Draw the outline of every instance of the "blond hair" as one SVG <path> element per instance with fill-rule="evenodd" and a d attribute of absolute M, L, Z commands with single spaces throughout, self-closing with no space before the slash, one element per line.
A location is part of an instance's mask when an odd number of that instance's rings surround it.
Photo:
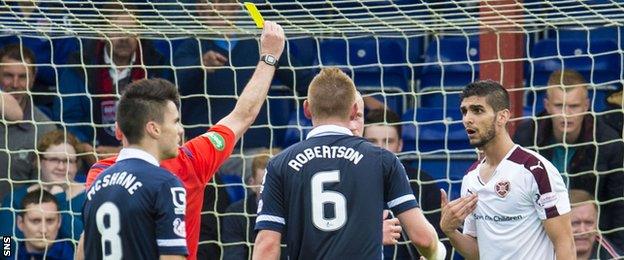
<path fill-rule="evenodd" d="M 574 207 L 583 205 L 587 204 L 591 204 L 595 207 L 597 208 L 596 202 L 593 196 L 588 192 L 584 190 L 578 189 L 572 189 L 570 190 L 569 191 L 569 197 L 571 206 Z"/>
<path fill-rule="evenodd" d="M 350 77 L 337 68 L 325 68 L 313 79 L 308 88 L 308 101 L 312 114 L 317 118 L 339 118 L 348 120 L 351 108 L 355 102 L 356 96 L 356 89 L 354 84 Z"/>
<path fill-rule="evenodd" d="M 581 86 L 587 88 L 587 83 L 584 77 L 578 72 L 574 70 L 567 69 L 565 70 L 557 70 L 552 73 L 549 77 L 547 85 L 551 86 L 558 85 L 567 88 L 573 88 Z"/>

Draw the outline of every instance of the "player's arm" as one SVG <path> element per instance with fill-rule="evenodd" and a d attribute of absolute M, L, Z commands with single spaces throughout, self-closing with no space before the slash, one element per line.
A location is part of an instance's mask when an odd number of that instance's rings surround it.
<path fill-rule="evenodd" d="M 539 195 L 537 199 L 531 200 L 539 217 L 542 221 L 545 230 L 554 247 L 557 259 L 576 259 L 576 253 L 571 224 L 570 212 L 571 210 L 567 188 L 560 173 L 549 161 L 542 162 L 543 167 L 535 167 L 530 170 L 533 177 L 533 181 L 530 192 Z M 530 165 L 536 165 L 541 162 L 530 162 Z"/>
<path fill-rule="evenodd" d="M 272 160 L 268 163 L 261 190 L 255 229 L 258 233 L 252 255 L 253 259 L 261 260 L 268 259 L 278 259 L 280 255 L 280 249 L 281 237 L 286 225 L 285 211 L 287 206 L 285 205 L 282 182 L 281 172 L 274 169 Z"/>
<path fill-rule="evenodd" d="M 477 240 L 473 235 L 461 233 L 458 229 L 462 223 L 466 223 L 463 229 L 471 229 L 469 226 L 473 224 L 467 218 L 476 208 L 478 198 L 476 194 L 471 194 L 452 201 L 448 203 L 448 197 L 445 191 L 441 189 L 441 213 L 440 226 L 442 230 L 449 239 L 453 247 L 463 256 L 468 259 L 479 259 L 479 254 Z"/>
<path fill-rule="evenodd" d="M 186 191 L 178 179 L 171 175 L 170 178 L 162 183 L 154 202 L 154 225 L 156 229 L 156 239 L 160 259 L 185 259 L 188 254 L 185 224 L 186 196 Z"/>
<path fill-rule="evenodd" d="M 260 61 L 256 67 L 256 70 L 240 95 L 233 111 L 217 123 L 219 125 L 224 125 L 233 131 L 237 140 L 242 136 L 255 120 L 265 100 L 276 69 L 275 67 L 269 65 L 264 62 Z M 268 54 L 273 55 L 278 61 L 284 49 L 285 39 L 283 29 L 277 23 L 266 21 L 264 27 L 261 37 L 261 43 L 260 54 L 264 55 Z"/>
<path fill-rule="evenodd" d="M 573 234 L 571 226 L 571 222 L 570 213 L 569 213 L 552 218 L 543 221 L 544 227 L 546 232 L 553 244 L 555 251 L 557 259 L 574 259 L 576 256 L 576 251 L 574 243 Z"/>
<path fill-rule="evenodd" d="M 162 255 L 158 258 L 161 260 L 185 260 L 186 258 L 186 256 L 176 255 Z"/>
<path fill-rule="evenodd" d="M 408 235 L 412 243 L 423 256 L 427 259 L 444 259 L 446 255 L 446 250 L 442 243 L 438 239 L 437 234 L 434 228 L 423 215 L 422 211 L 418 208 L 413 208 L 399 214 L 398 217 L 400 221 L 405 227 Z"/>
<path fill-rule="evenodd" d="M 269 230 L 261 230 L 257 235 L 254 247 L 253 255 L 252 259 L 256 260 L 273 259 L 279 259 L 280 253 L 281 233 L 275 231 Z"/>
<path fill-rule="evenodd" d="M 76 249 L 76 254 L 75 252 L 74 260 L 83 260 L 84 258 L 84 231 L 83 231 L 80 236 Z"/>
<path fill-rule="evenodd" d="M 400 221 L 404 226 L 409 237 L 412 241 L 412 243 L 425 258 L 437 260 L 445 259 L 446 255 L 446 250 L 442 243 L 438 241 L 437 233 L 433 227 L 424 216 L 419 208 L 415 197 L 409 184 L 407 175 L 403 166 L 399 159 L 393 154 L 387 151 L 382 151 L 382 159 L 384 166 L 384 172 L 385 176 L 384 185 L 387 195 L 386 199 L 388 208 L 397 214 Z"/>

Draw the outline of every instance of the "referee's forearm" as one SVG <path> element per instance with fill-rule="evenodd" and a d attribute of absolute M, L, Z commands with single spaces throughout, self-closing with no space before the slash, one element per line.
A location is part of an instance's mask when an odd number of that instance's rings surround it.
<path fill-rule="evenodd" d="M 235 106 L 233 113 L 240 115 L 241 119 L 251 121 L 253 122 L 264 102 L 268 93 L 275 71 L 275 67 L 268 65 L 263 62 L 259 62 L 250 80 L 245 87 Z"/>
<path fill-rule="evenodd" d="M 478 248 L 477 239 L 471 236 L 464 234 L 457 230 L 453 230 L 455 231 L 447 233 L 446 234 L 450 241 L 452 246 L 466 259 L 479 259 L 479 252 Z"/>

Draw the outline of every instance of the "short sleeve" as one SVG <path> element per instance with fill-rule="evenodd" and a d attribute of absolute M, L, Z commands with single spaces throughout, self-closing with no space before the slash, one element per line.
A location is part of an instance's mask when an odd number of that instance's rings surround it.
<path fill-rule="evenodd" d="M 183 155 L 189 157 L 202 183 L 207 183 L 214 175 L 219 168 L 229 157 L 232 154 L 236 141 L 235 135 L 233 131 L 225 126 L 221 125 L 216 125 L 203 134 L 190 140 L 181 147 Z"/>
<path fill-rule="evenodd" d="M 530 171 L 532 175 L 532 181 L 531 190 L 532 194 L 538 194 L 538 198 L 531 201 L 537 211 L 539 218 L 543 220 L 559 216 L 571 211 L 567 189 L 561 175 L 555 167 L 548 162 L 543 164 L 544 167 L 533 167 Z"/>
<path fill-rule="evenodd" d="M 409 180 L 404 167 L 397 157 L 389 152 L 383 151 L 382 159 L 386 168 L 384 166 L 385 198 L 388 208 L 390 209 L 397 215 L 407 210 L 418 207 L 418 204 L 409 184 Z"/>
<path fill-rule="evenodd" d="M 260 199 L 258 203 L 258 217 L 257 215 L 255 230 L 272 230 L 278 232 L 283 232 L 286 223 L 285 216 L 284 194 L 281 188 L 282 186 L 282 179 L 280 173 L 274 169 L 272 162 L 269 162 L 263 182 L 261 192 Z"/>
<path fill-rule="evenodd" d="M 159 193 L 157 194 L 154 208 L 156 212 L 155 216 L 157 244 L 160 255 L 188 255 L 186 239 L 185 219 L 186 199 L 186 191 L 177 179 L 171 178 L 161 186 Z"/>

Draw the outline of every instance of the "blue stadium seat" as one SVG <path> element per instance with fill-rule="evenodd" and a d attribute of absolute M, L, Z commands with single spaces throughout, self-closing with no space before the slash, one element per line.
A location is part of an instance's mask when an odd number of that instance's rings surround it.
<path fill-rule="evenodd" d="M 288 128 L 285 131 L 284 142 L 283 147 L 287 147 L 300 141 L 304 139 L 312 128 L 312 124 L 311 120 L 307 119 L 303 113 L 303 109 L 299 109 L 299 113 L 293 110 L 289 114 Z"/>
<path fill-rule="evenodd" d="M 479 62 L 479 41 L 478 37 L 474 36 L 468 38 L 463 36 L 453 36 L 431 41 L 425 53 L 425 63 L 427 63 L 422 72 L 421 83 L 421 88 L 430 87 L 463 86 L 479 78 L 479 65 L 475 62 Z"/>
<path fill-rule="evenodd" d="M 403 141 L 403 151 L 417 151 L 421 152 L 442 151 L 452 151 L 473 149 L 469 142 L 465 130 L 461 121 L 462 116 L 458 108 L 449 109 L 441 108 L 421 108 L 409 111 L 402 116 L 402 121 L 406 122 L 403 126 L 403 131 L 402 135 Z"/>
<path fill-rule="evenodd" d="M 528 67 L 526 71 L 527 86 L 532 87 L 543 87 L 547 85 L 548 78 L 553 71 L 560 69 L 572 69 L 577 71 L 582 74 L 592 87 L 589 92 L 594 99 L 595 103 L 593 107 L 593 111 L 603 111 L 606 107 L 606 102 L 605 100 L 607 93 L 620 87 L 619 79 L 622 66 L 617 42 L 611 40 L 599 39 L 588 42 L 586 38 L 582 39 L 546 39 L 538 42 L 527 51 L 530 55 Z M 527 91 L 527 101 L 526 106 L 532 109 L 535 104 L 535 112 L 539 112 L 543 108 L 543 104 L 542 100 L 545 95 L 544 91 L 536 91 Z M 537 95 L 537 99 L 533 98 Z"/>
<path fill-rule="evenodd" d="M 269 91 L 269 99 L 267 107 L 268 119 L 272 129 L 271 134 L 271 138 L 273 138 L 272 144 L 281 147 L 284 145 L 284 137 L 287 130 L 283 127 L 289 124 L 290 116 L 286 111 L 292 111 L 294 108 L 294 103 L 292 95 L 292 91 L 288 90 L 277 90 L 273 89 Z"/>
<path fill-rule="evenodd" d="M 226 174 L 218 175 L 225 186 L 228 197 L 230 203 L 233 203 L 245 197 L 245 188 L 241 177 L 237 175 Z"/>
<path fill-rule="evenodd" d="M 479 62 L 479 44 L 478 37 L 474 36 L 468 38 L 454 36 L 434 40 L 430 43 L 426 51 L 424 60 L 425 64 L 420 77 L 420 87 L 418 91 L 420 95 L 420 106 L 425 107 L 439 107 L 446 103 L 446 107 L 455 107 L 459 105 L 459 94 L 456 92 L 458 88 L 462 88 L 469 83 L 479 78 L 479 65 L 475 62 Z"/>
<path fill-rule="evenodd" d="M 409 82 L 411 70 L 407 65 L 408 59 L 406 51 L 407 40 L 404 38 L 380 38 L 367 37 L 363 38 L 339 39 L 325 39 L 321 41 L 321 64 L 325 66 L 339 66 L 352 76 L 358 89 L 369 89 L 391 91 L 409 90 Z M 415 45 L 419 42 L 416 40 L 409 45 Z M 419 47 L 413 46 L 413 51 L 417 51 Z"/>

